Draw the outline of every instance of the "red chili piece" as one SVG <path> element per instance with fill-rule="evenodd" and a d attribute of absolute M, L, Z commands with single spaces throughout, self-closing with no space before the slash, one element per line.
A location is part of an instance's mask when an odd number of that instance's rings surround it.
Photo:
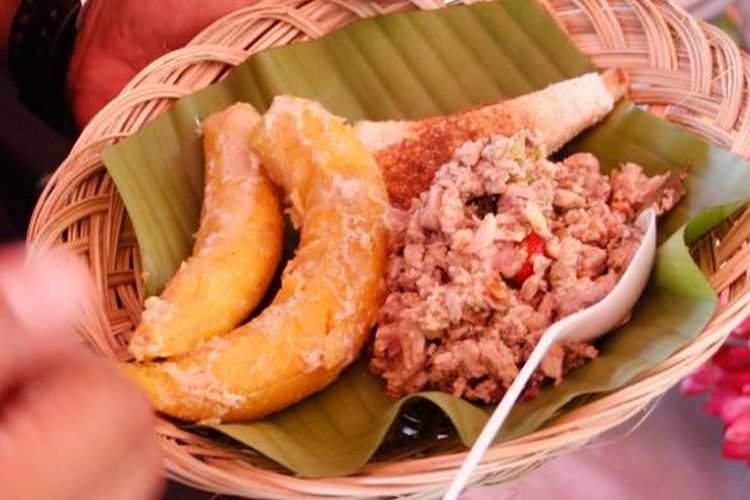
<path fill-rule="evenodd" d="M 545 255 L 547 252 L 545 239 L 536 233 L 532 232 L 521 241 L 519 248 L 525 249 L 527 257 L 525 261 L 518 272 L 508 280 L 510 284 L 520 288 L 523 284 L 533 273 L 533 258 L 537 255 Z"/>

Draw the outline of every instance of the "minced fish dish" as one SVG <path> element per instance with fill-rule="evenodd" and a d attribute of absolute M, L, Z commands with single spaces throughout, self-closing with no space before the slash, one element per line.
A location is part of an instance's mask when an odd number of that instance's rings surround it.
<path fill-rule="evenodd" d="M 462 144 L 448 163 L 440 167 L 430 188 L 412 201 L 410 210 L 394 210 L 389 218 L 391 250 L 387 275 L 388 296 L 378 315 L 371 370 L 385 378 L 389 395 L 399 396 L 425 389 L 438 389 L 466 399 L 488 403 L 499 401 L 542 335 L 553 322 L 599 301 L 614 287 L 638 246 L 643 233 L 632 222 L 645 203 L 655 203 L 659 211 L 669 210 L 682 194 L 667 185 L 667 175 L 647 177 L 639 165 L 627 163 L 608 174 L 601 173 L 598 160 L 591 154 L 577 153 L 560 162 L 549 161 L 534 133 L 523 131 L 511 137 L 494 137 Z M 559 382 L 567 372 L 598 355 L 595 346 L 584 342 L 557 344 L 549 352 L 525 390 L 524 398 L 534 397 L 546 381 Z"/>

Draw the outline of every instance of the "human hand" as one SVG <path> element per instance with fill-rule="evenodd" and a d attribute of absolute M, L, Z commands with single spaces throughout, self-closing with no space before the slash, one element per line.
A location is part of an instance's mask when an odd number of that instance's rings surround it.
<path fill-rule="evenodd" d="M 108 102 L 143 68 L 161 55 L 183 46 L 213 21 L 230 12 L 245 6 L 255 4 L 258 0 L 93 0 L 85 14 L 80 32 L 77 37 L 68 74 L 68 92 L 74 115 L 79 126 L 83 126 Z"/>
<path fill-rule="evenodd" d="M 0 498 L 57 500 L 92 499 L 136 500 L 152 498 L 161 490 L 160 452 L 155 438 L 152 413 L 144 397 L 112 367 L 76 345 L 71 325 L 88 290 L 82 270 L 67 260 L 52 258 L 25 263 L 20 250 L 0 250 Z"/>

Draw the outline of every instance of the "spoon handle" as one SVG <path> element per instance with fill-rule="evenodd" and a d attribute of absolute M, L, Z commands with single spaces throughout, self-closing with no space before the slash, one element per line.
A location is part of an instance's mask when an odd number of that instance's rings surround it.
<path fill-rule="evenodd" d="M 557 330 L 554 325 L 545 332 L 500 402 L 473 445 L 470 451 L 443 497 L 443 500 L 456 500 L 465 486 L 474 470 L 479 463 L 505 421 L 512 408 L 520 396 L 526 384 L 541 362 L 547 352 L 557 338 Z"/>

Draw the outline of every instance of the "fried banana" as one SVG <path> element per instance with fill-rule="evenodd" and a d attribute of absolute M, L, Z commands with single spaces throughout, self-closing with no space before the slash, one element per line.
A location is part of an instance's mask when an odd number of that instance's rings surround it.
<path fill-rule="evenodd" d="M 200 223 L 192 255 L 181 266 L 161 294 L 147 298 L 141 321 L 129 344 L 129 351 L 139 360 L 183 354 L 202 342 L 230 331 L 243 321 L 262 299 L 279 263 L 283 241 L 283 217 L 278 192 L 248 145 L 251 130 L 261 119 L 251 105 L 240 103 L 207 118 L 203 125 L 203 140 L 206 161 L 204 199 Z"/>
<path fill-rule="evenodd" d="M 283 408 L 323 388 L 357 357 L 369 336 L 384 294 L 384 278 L 387 254 L 384 215 L 388 202 L 384 180 L 377 164 L 345 122 L 324 110 L 319 104 L 301 99 L 281 96 L 277 98 L 251 136 L 250 144 L 273 179 L 283 188 L 292 207 L 293 218 L 301 226 L 301 238 L 297 252 L 284 271 L 281 288 L 271 305 L 249 323 L 178 358 L 163 362 L 125 365 L 126 371 L 145 391 L 157 410 L 172 416 L 191 421 L 231 421 L 257 419 Z"/>

